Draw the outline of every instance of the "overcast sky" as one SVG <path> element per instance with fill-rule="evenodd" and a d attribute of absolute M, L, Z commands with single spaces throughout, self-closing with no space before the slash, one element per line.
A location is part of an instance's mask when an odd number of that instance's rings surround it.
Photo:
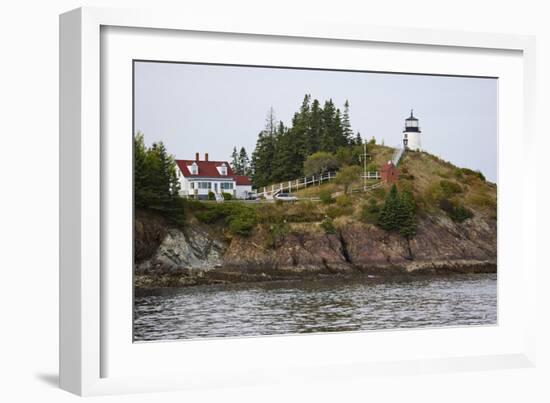
<path fill-rule="evenodd" d="M 277 119 L 289 126 L 306 93 L 322 103 L 330 97 L 341 110 L 346 99 L 350 102 L 350 117 L 352 128 L 366 138 L 374 137 L 390 146 L 400 145 L 405 119 L 413 108 L 422 131 L 421 140 L 424 149 L 461 167 L 481 170 L 489 180 L 496 182 L 497 160 L 497 79 L 327 71 L 167 63 L 135 62 L 135 130 L 143 132 L 147 144 L 163 140 L 169 152 L 179 159 L 193 159 L 196 152 L 209 153 L 211 160 L 229 160 L 233 147 L 245 146 L 250 155 L 253 151 L 258 133 L 264 128 L 266 115 L 270 107 L 274 108 Z"/>

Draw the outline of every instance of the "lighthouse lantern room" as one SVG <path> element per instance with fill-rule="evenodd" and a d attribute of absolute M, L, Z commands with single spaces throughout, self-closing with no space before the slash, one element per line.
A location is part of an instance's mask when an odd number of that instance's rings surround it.
<path fill-rule="evenodd" d="M 403 145 L 405 149 L 417 151 L 421 151 L 421 140 L 420 142 L 421 131 L 419 126 L 418 119 L 414 117 L 412 108 L 410 116 L 405 121 L 405 128 L 403 132 Z"/>

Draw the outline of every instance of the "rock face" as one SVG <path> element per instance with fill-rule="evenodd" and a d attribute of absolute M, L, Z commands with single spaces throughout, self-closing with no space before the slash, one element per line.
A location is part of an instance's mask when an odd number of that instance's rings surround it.
<path fill-rule="evenodd" d="M 200 225 L 189 225 L 183 230 L 171 228 L 167 230 L 162 241 L 152 256 L 137 263 L 135 269 L 136 285 L 141 287 L 176 286 L 199 284 L 283 279 L 370 273 L 379 275 L 401 273 L 496 272 L 496 221 L 477 216 L 459 225 L 444 216 L 419 217 L 416 236 L 409 243 L 401 236 L 387 233 L 372 225 L 357 223 L 344 226 L 334 234 L 324 234 L 314 222 L 309 230 L 290 231 L 268 247 L 266 231 L 259 228 L 249 237 L 226 238 L 222 233 Z"/>
<path fill-rule="evenodd" d="M 222 265 L 223 261 L 223 256 L 226 246 L 223 242 L 200 228 L 189 227 L 184 230 L 174 229 L 173 228 L 168 230 L 162 242 L 152 257 L 136 265 L 136 272 L 162 271 L 163 272 L 175 272 L 188 269 L 197 269 L 204 270 L 213 269 Z"/>

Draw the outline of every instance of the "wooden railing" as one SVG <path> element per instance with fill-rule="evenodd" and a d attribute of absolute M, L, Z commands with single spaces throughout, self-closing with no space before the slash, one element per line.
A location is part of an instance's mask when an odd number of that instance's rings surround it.
<path fill-rule="evenodd" d="M 334 180 L 337 176 L 337 172 L 327 172 L 321 175 L 308 176 L 291 181 L 287 181 L 260 188 L 256 191 L 256 196 L 262 198 L 271 199 L 279 193 L 290 193 L 313 185 L 317 185 Z M 360 176 L 361 179 L 377 180 L 381 179 L 380 172 L 376 171 L 374 172 L 368 172 Z"/>

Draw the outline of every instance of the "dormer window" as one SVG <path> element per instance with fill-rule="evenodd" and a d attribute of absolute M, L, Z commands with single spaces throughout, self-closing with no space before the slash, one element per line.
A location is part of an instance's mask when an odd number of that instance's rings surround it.
<path fill-rule="evenodd" d="M 191 168 L 190 170 L 192 175 L 198 175 L 198 164 L 197 166 L 196 162 L 192 162 L 194 163 L 190 166 Z"/>
<path fill-rule="evenodd" d="M 227 167 L 225 163 L 222 164 L 222 165 L 218 167 L 218 168 L 220 175 L 226 176 L 227 174 Z"/>

